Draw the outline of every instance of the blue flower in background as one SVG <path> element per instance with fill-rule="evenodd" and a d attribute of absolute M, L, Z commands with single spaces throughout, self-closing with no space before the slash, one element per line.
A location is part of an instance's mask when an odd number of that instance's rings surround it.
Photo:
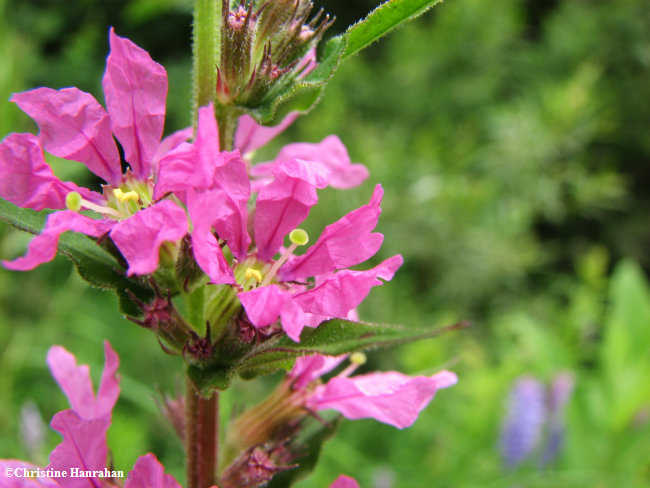
<path fill-rule="evenodd" d="M 521 377 L 515 381 L 509 396 L 507 411 L 501 434 L 501 452 L 505 465 L 511 469 L 515 468 L 527 459 L 531 458 L 535 452 L 541 452 L 540 466 L 545 466 L 554 460 L 562 446 L 565 430 L 564 411 L 572 391 L 574 382 L 573 377 L 570 373 L 559 373 L 548 387 L 534 377 L 528 376 Z"/>

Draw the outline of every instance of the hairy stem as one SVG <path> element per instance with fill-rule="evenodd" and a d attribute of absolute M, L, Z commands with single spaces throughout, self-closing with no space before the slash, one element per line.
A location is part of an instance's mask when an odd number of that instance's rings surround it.
<path fill-rule="evenodd" d="M 186 443 L 187 467 L 187 488 L 209 488 L 216 484 L 218 440 L 218 394 L 216 390 L 209 399 L 202 397 L 188 377 L 187 384 L 185 407 L 186 411 L 186 433 L 185 437 Z"/>
<path fill-rule="evenodd" d="M 194 11 L 193 40 L 193 107 L 192 120 L 196 126 L 198 107 L 204 106 L 215 100 L 216 92 L 216 77 L 217 63 L 219 58 L 220 40 L 221 2 L 216 0 L 196 0 Z"/>

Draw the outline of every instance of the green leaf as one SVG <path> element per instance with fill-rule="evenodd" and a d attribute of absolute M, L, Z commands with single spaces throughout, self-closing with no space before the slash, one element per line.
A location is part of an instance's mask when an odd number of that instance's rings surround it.
<path fill-rule="evenodd" d="M 58 251 L 72 261 L 81 277 L 91 285 L 98 288 L 115 290 L 120 301 L 120 306 L 123 313 L 133 315 L 139 315 L 139 310 L 129 297 L 127 290 L 145 301 L 151 299 L 152 293 L 148 287 L 135 280 L 126 277 L 125 269 L 119 263 L 114 256 L 101 247 L 93 240 L 82 234 L 69 232 L 60 235 Z M 0 220 L 5 222 L 21 230 L 34 234 L 39 234 L 44 225 L 46 218 L 52 212 L 46 211 L 39 212 L 18 207 L 0 198 Z"/>
<path fill-rule="evenodd" d="M 641 267 L 636 262 L 624 261 L 616 267 L 611 280 L 609 296 L 609 306 L 602 343 L 602 363 L 611 401 L 608 417 L 614 429 L 622 431 L 628 427 L 643 406 L 650 402 L 650 384 L 647 379 L 650 374 L 650 357 L 647 353 L 650 349 L 650 289 Z"/>
<path fill-rule="evenodd" d="M 269 374 L 279 369 L 286 369 L 290 368 L 295 358 L 312 354 L 339 355 L 364 350 L 397 345 L 434 337 L 449 331 L 461 329 L 470 325 L 463 322 L 448 327 L 433 329 L 423 329 L 411 328 L 395 325 L 363 323 L 340 319 L 334 319 L 323 323 L 316 328 L 306 328 L 301 335 L 301 340 L 298 344 L 285 336 L 275 341 L 266 342 L 243 357 L 236 368 L 241 377 L 248 379 L 263 374 Z"/>
<path fill-rule="evenodd" d="M 346 41 L 346 47 L 343 57 L 344 59 L 360 51 L 387 34 L 404 22 L 414 19 L 435 5 L 442 2 L 442 0 L 389 0 L 378 7 L 374 10 L 363 20 L 350 27 L 345 34 Z"/>

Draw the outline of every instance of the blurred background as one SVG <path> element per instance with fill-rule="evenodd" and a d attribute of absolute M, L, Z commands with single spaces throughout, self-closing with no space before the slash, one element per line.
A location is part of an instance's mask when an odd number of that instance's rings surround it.
<path fill-rule="evenodd" d="M 368 420 L 343 422 L 339 434 L 325 445 L 319 466 L 300 488 L 326 487 L 340 472 L 355 476 L 365 488 L 470 487 L 641 487 L 650 485 L 650 215 L 650 10 L 645 0 L 450 0 L 345 64 L 327 90 L 322 103 L 257 155 L 265 161 L 288 141 L 317 142 L 334 132 L 346 143 L 353 161 L 367 164 L 372 176 L 362 187 L 346 191 L 324 190 L 305 227 L 315 236 L 328 223 L 368 200 L 374 184 L 381 182 L 386 190 L 379 230 L 387 236 L 377 261 L 402 252 L 406 263 L 391 284 L 375 289 L 359 311 L 365 320 L 421 326 L 445 325 L 460 319 L 472 320 L 473 328 L 440 338 L 371 354 L 365 369 L 398 369 L 411 374 L 429 374 L 446 367 L 460 375 L 458 386 L 440 392 L 411 429 L 402 431 Z M 184 478 L 181 447 L 155 405 L 162 392 L 180 391 L 179 359 L 162 354 L 153 336 L 120 317 L 114 295 L 89 288 L 62 257 L 27 274 L 0 270 L 0 458 L 15 457 L 41 463 L 60 438 L 44 424 L 67 403 L 44 366 L 50 344 L 62 344 L 100 375 L 103 358 L 101 342 L 107 337 L 121 356 L 122 393 L 108 437 L 116 466 L 127 471 L 139 455 L 152 450 L 181 482 Z M 15 131 L 36 131 L 35 125 L 8 100 L 11 93 L 38 86 L 77 86 L 100 99 L 109 25 L 147 50 L 168 69 L 170 81 L 166 133 L 189 123 L 191 7 L 190 0 L 71 1 L 0 0 L 0 137 Z M 223 397 L 223 419 L 266 391 L 277 377 L 266 381 L 240 382 Z M 317 1 L 338 18 L 330 34 L 340 32 L 376 5 L 376 1 Z M 0 225 L 0 257 L 22 255 L 30 236 Z M 82 165 L 50 160 L 61 178 L 93 184 Z"/>

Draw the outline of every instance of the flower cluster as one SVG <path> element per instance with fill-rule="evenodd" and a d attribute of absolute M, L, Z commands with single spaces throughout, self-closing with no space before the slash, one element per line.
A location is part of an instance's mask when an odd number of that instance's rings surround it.
<path fill-rule="evenodd" d="M 48 351 L 47 362 L 52 374 L 65 394 L 71 407 L 54 415 L 50 426 L 62 435 L 63 441 L 50 452 L 48 465 L 42 469 L 21 460 L 0 460 L 0 485 L 4 488 L 74 488 L 89 486 L 100 488 L 182 488 L 171 475 L 164 473 L 164 468 L 153 454 L 149 453 L 138 458 L 123 485 L 120 478 L 122 473 L 107 465 L 108 449 L 106 438 L 111 422 L 112 411 L 120 392 L 118 372 L 119 358 L 109 343 L 104 342 L 105 363 L 99 388 L 95 396 L 87 365 L 77 365 L 75 357 L 61 346 L 54 346 Z M 358 488 L 358 484 L 350 477 L 340 476 L 329 488 Z M 26 476 L 25 472 L 64 473 L 68 476 Z"/>
<path fill-rule="evenodd" d="M 293 117 L 276 128 L 261 128 L 249 116 L 242 116 L 235 138 L 236 150 L 221 152 L 213 106 L 200 107 L 195 137 L 188 143 L 192 130 L 182 130 L 162 140 L 167 82 L 165 71 L 143 49 L 110 31 L 111 48 L 103 84 L 108 111 L 104 110 L 92 96 L 73 88 L 58 90 L 41 88 L 14 95 L 13 100 L 40 125 L 40 135 L 11 134 L 0 145 L 0 196 L 24 208 L 60 210 L 49 216 L 43 232 L 32 241 L 25 256 L 3 264 L 13 270 L 28 270 L 55 257 L 59 235 L 70 230 L 112 241 L 128 265 L 127 275 L 149 275 L 166 266 L 172 269 L 183 257 L 181 242 L 187 237 L 192 258 L 212 284 L 226 284 L 236 290 L 249 324 L 268 333 L 278 321 L 286 334 L 297 342 L 304 326 L 315 327 L 329 318 L 347 318 L 374 287 L 391 278 L 403 262 L 399 254 L 364 272 L 346 269 L 372 257 L 379 250 L 384 236 L 373 231 L 378 221 L 383 190 L 378 184 L 368 204 L 356 209 L 325 228 L 318 240 L 301 256 L 292 255 L 298 246 L 307 244 L 308 235 L 298 227 L 318 200 L 317 190 L 327 187 L 347 188 L 360 184 L 369 174 L 363 165 L 351 163 L 344 145 L 333 135 L 316 144 L 289 144 L 272 161 L 254 166 L 245 157 L 289 123 Z M 43 149 L 64 159 L 80 161 L 106 182 L 100 194 L 57 179 L 43 158 Z M 124 174 L 113 134 L 122 146 L 128 168 Z M 288 234 L 291 242 L 288 248 L 282 247 Z M 254 209 L 248 207 L 252 197 L 256 199 Z"/>
<path fill-rule="evenodd" d="M 32 240 L 25 256 L 2 263 L 11 270 L 29 270 L 54 258 L 61 234 L 70 230 L 90 236 L 124 264 L 127 281 L 150 287 L 155 296 L 150 302 L 131 294 L 142 315 L 131 319 L 157 333 L 165 350 L 184 354 L 190 365 L 205 368 L 238 360 L 237 353 L 283 335 L 299 343 L 304 327 L 314 328 L 331 319 L 356 319 L 356 309 L 374 287 L 391 280 L 403 261 L 401 255 L 392 256 L 368 270 L 350 269 L 372 258 L 382 246 L 383 235 L 374 231 L 381 212 L 383 187 L 376 185 L 368 203 L 350 212 L 328 226 L 306 251 L 295 253 L 309 244 L 309 236 L 300 226 L 318 200 L 318 191 L 328 187 L 343 189 L 355 187 L 369 177 L 365 166 L 352 163 L 345 147 L 335 135 L 316 143 L 287 144 L 273 160 L 253 166 L 250 155 L 293 122 L 297 114 L 289 114 L 277 127 L 262 127 L 246 114 L 239 118 L 232 151 L 223 150 L 213 104 L 198 108 L 197 126 L 163 137 L 167 83 L 167 73 L 142 48 L 110 31 L 110 54 L 103 80 L 106 110 L 91 95 L 74 88 L 41 88 L 14 95 L 12 100 L 38 123 L 40 134 L 10 134 L 0 144 L 0 197 L 22 207 L 36 210 L 51 209 L 42 232 Z M 388 372 L 351 375 L 365 360 L 361 353 L 353 353 L 348 367 L 327 381 L 321 379 L 348 358 L 313 355 L 299 358 L 275 392 L 232 424 L 227 435 L 227 461 L 218 483 L 222 488 L 263 486 L 279 471 L 293 468 L 301 447 L 292 444 L 306 419 L 323 410 L 335 410 L 348 419 L 372 418 L 400 429 L 410 426 L 439 389 L 454 385 L 457 377 L 446 370 L 430 377 Z M 99 390 L 95 397 L 86 366 L 77 366 L 74 356 L 58 346 L 51 349 L 47 359 L 50 369 L 71 403 L 71 409 L 55 415 L 51 425 L 64 439 L 51 454 L 48 468 L 101 470 L 107 467 L 106 433 L 119 391 L 116 353 L 105 344 L 106 363 Z M 262 57 L 252 79 L 265 72 L 264 62 L 283 63 L 302 74 L 311 67 L 296 65 L 330 21 L 305 23 L 312 4 L 297 0 L 290 2 L 267 2 L 255 12 L 251 3 L 227 14 L 224 21 L 233 34 L 224 44 L 250 35 L 248 48 Z M 44 151 L 67 160 L 80 162 L 105 182 L 99 193 L 58 179 L 45 161 Z M 178 488 L 152 454 L 139 458 L 123 487 Z M 173 295 L 187 296 L 198 291 L 202 294 L 200 315 L 208 321 L 204 338 L 174 306 Z M 191 444 L 183 400 L 170 400 L 166 406 L 178 434 Z M 76 488 L 76 481 L 41 479 L 38 486 Z M 217 91 L 242 71 L 226 68 Z M 358 486 L 354 480 L 341 476 L 331 487 L 348 488 Z M 93 487 L 119 486 L 114 479 L 90 480 Z M 276 6 L 296 5 L 292 15 L 280 17 Z M 275 37 L 273 26 L 282 25 L 287 38 Z M 19 461 L 3 461 L 1 467 L 23 467 Z M 33 486 L 14 479 L 10 488 Z M 258 44 L 260 32 L 270 40 Z"/>

